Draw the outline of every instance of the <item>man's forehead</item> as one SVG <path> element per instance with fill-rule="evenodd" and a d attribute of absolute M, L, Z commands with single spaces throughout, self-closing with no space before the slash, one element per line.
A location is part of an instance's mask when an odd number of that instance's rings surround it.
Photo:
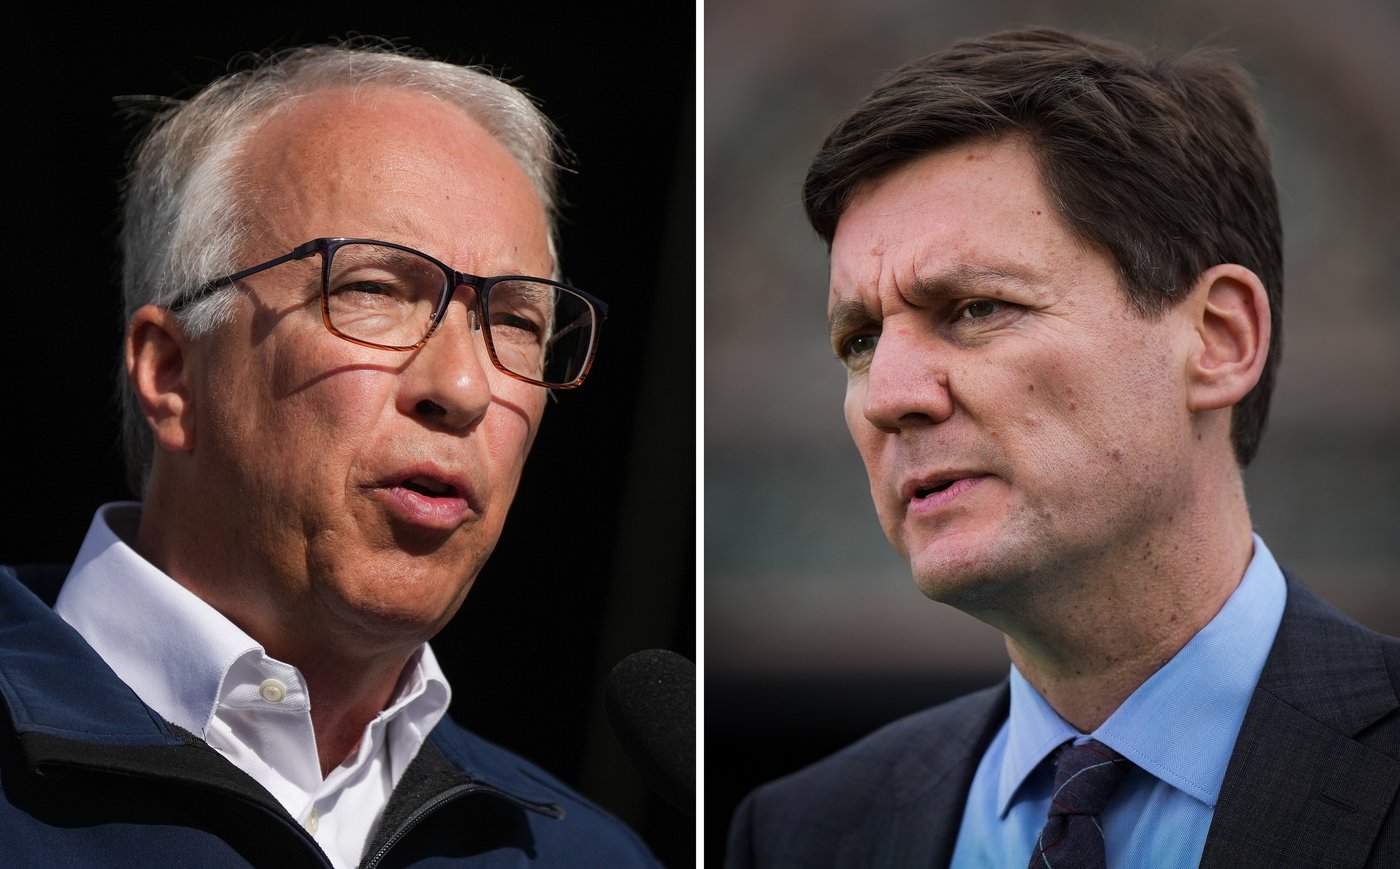
<path fill-rule="evenodd" d="M 552 269 L 547 216 L 534 184 L 511 152 L 469 115 L 433 97 L 405 91 L 380 88 L 359 90 L 337 89 L 305 95 L 296 104 L 271 115 L 246 146 L 245 183 L 267 233 L 277 237 L 271 247 L 283 247 L 321 236 L 366 236 L 431 248 L 424 251 L 469 271 L 480 265 L 457 261 L 465 247 L 522 270 Z"/>
<path fill-rule="evenodd" d="M 319 183 L 336 184 L 344 173 L 372 180 L 391 173 L 420 169 L 427 164 L 426 158 L 437 154 L 476 158 L 461 161 L 460 169 L 466 171 L 479 162 L 494 170 L 509 165 L 523 176 L 524 170 L 502 144 L 471 116 L 433 97 L 408 91 L 382 88 L 334 88 L 297 96 L 269 114 L 259 125 L 244 148 L 250 159 L 250 170 L 300 171 L 317 178 Z M 411 146 L 400 150 L 391 146 L 405 142 Z"/>
<path fill-rule="evenodd" d="M 883 290 L 930 295 L 970 291 L 979 285 L 1042 284 L 1049 273 L 1083 252 L 1083 245 L 1067 230 L 1041 180 L 1033 152 L 1018 136 L 977 140 L 920 156 L 866 181 L 857 187 L 837 224 L 832 243 L 829 309 L 845 299 Z"/>

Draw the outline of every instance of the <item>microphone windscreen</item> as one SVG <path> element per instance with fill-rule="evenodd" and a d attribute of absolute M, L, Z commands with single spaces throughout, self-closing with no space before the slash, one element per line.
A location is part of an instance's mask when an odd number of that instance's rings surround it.
<path fill-rule="evenodd" d="M 648 785 L 676 808 L 693 816 L 695 809 L 695 723 L 695 664 L 682 656 L 668 650 L 647 650 L 634 653 L 615 666 L 607 678 L 604 697 L 607 716 L 626 755 Z"/>

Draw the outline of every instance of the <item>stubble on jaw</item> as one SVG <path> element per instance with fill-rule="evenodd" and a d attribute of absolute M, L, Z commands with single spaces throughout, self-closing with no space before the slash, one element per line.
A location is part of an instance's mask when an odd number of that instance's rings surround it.
<path fill-rule="evenodd" d="M 942 541 L 927 543 L 921 552 L 910 553 L 902 541 L 895 545 L 910 562 L 914 579 L 923 595 L 960 610 L 1009 634 L 1035 633 L 1027 628 L 1063 619 L 1066 605 L 1083 611 L 1118 608 L 1115 600 L 1127 606 L 1161 591 L 1184 554 L 1171 526 L 1190 512 L 1190 485 L 1169 485 L 1174 476 L 1150 472 L 1138 476 L 1137 485 L 1126 489 L 1105 487 L 1103 498 L 1115 496 L 1112 503 L 1100 505 L 1086 517 L 1072 507 L 1013 499 L 996 523 L 1000 532 L 942 556 L 934 554 Z M 1111 473 L 1122 463 L 1122 449 L 1112 448 L 1105 455 L 1104 472 Z M 1094 527 L 1094 518 L 1111 516 L 1111 527 Z M 997 481 L 1014 488 L 1014 481 Z"/>

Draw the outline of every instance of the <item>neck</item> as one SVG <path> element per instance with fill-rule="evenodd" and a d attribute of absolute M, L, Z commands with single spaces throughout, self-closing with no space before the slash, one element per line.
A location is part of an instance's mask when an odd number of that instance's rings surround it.
<path fill-rule="evenodd" d="M 375 666 L 358 665 L 353 667 L 324 666 L 334 656 L 325 654 L 282 656 L 269 649 L 269 654 L 296 666 L 306 681 L 311 704 L 311 716 L 321 771 L 323 778 L 355 752 L 369 723 L 390 703 L 407 662 L 405 657 L 392 658 Z"/>
<path fill-rule="evenodd" d="M 1086 734 L 1100 726 L 1133 692 L 1181 650 L 1216 615 L 1238 585 L 1253 554 L 1251 527 L 1239 471 L 1233 467 L 1226 485 L 1198 496 L 1182 518 L 1150 532 L 1094 564 L 1080 565 L 1040 587 L 1051 591 L 1020 604 L 1015 612 L 995 621 L 1005 634 L 1009 655 L 1020 672 L 1067 722 Z"/>
<path fill-rule="evenodd" d="M 303 676 L 311 702 L 311 719 L 323 778 L 355 751 L 369 722 L 389 704 L 407 662 L 424 640 L 420 635 L 387 637 L 340 619 L 313 596 L 290 593 L 275 584 L 249 581 L 258 571 L 241 566 L 231 551 L 222 559 L 208 537 L 182 532 L 181 517 L 162 507 L 170 501 L 148 497 L 133 548 L 154 565 L 206 602 L 258 642 L 269 656 L 296 667 Z"/>

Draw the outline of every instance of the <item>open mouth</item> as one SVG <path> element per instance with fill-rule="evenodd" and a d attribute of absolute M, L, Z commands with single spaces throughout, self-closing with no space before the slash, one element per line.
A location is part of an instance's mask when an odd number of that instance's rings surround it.
<path fill-rule="evenodd" d="M 426 533 L 431 535 L 450 534 L 479 515 L 479 506 L 475 501 L 469 477 L 444 468 L 410 466 L 388 473 L 370 487 L 372 495 L 385 509 L 397 528 L 415 533 Z"/>
<path fill-rule="evenodd" d="M 456 487 L 448 483 L 428 477 L 416 476 L 404 480 L 401 484 L 403 488 L 427 497 L 439 498 L 448 497 L 457 497 Z"/>
<path fill-rule="evenodd" d="M 915 490 L 915 498 L 924 498 L 936 493 L 944 491 L 953 485 L 957 480 L 951 479 L 929 487 L 922 487 Z"/>

